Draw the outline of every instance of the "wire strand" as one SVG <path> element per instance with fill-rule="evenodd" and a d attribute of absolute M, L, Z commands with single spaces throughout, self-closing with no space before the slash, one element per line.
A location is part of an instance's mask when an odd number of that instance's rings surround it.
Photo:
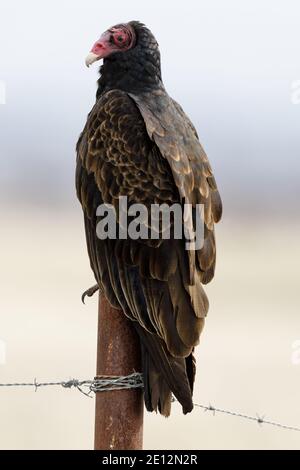
<path fill-rule="evenodd" d="M 91 393 L 95 393 L 114 390 L 130 389 L 139 388 L 143 388 L 143 378 L 141 373 L 134 373 L 127 376 L 98 376 L 92 380 L 86 380 L 70 379 L 66 381 L 38 382 L 35 378 L 33 382 L 13 383 L 0 383 L 0 388 L 9 387 L 33 387 L 37 392 L 38 388 L 52 386 L 60 386 L 64 388 L 75 388 L 86 396 L 92 398 Z M 224 409 L 209 405 L 194 403 L 194 406 L 201 409 L 205 412 L 210 412 L 214 415 L 218 413 L 227 415 L 245 420 L 257 422 L 260 426 L 264 424 L 286 430 L 300 432 L 300 427 L 287 425 L 277 422 L 265 419 L 265 417 L 257 415 L 253 416 L 238 412 Z M 172 402 L 179 402 L 174 397 Z"/>

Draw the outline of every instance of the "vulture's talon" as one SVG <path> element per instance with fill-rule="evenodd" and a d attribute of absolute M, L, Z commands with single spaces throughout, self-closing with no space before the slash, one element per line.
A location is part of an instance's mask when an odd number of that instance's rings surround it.
<path fill-rule="evenodd" d="M 99 286 L 97 285 L 95 285 L 91 287 L 84 292 L 83 293 L 81 297 L 82 303 L 85 304 L 85 297 L 91 297 L 99 290 Z"/>

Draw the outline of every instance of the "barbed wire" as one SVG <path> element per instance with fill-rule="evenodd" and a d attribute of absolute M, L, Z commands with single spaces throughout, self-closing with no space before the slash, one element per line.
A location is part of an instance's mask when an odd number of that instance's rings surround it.
<path fill-rule="evenodd" d="M 33 382 L 25 383 L 0 383 L 0 387 L 34 387 L 36 392 L 40 387 L 56 386 L 60 386 L 64 388 L 75 388 L 86 396 L 92 398 L 91 394 L 92 392 L 96 393 L 105 391 L 140 388 L 143 388 L 143 378 L 141 373 L 134 373 L 127 376 L 98 376 L 91 380 L 85 380 L 71 379 L 67 381 L 47 382 L 38 382 L 35 378 Z M 205 412 L 211 412 L 214 416 L 216 413 L 223 414 L 258 423 L 260 425 L 264 424 L 286 430 L 300 432 L 300 427 L 287 425 L 277 422 L 265 419 L 265 416 L 261 416 L 259 415 L 253 416 L 242 413 L 224 409 L 209 405 L 194 403 L 194 406 L 201 409 Z M 178 402 L 177 398 L 173 398 L 172 402 Z"/>
<path fill-rule="evenodd" d="M 143 378 L 141 373 L 133 373 L 127 376 L 98 376 L 91 380 L 85 380 L 71 379 L 67 381 L 51 382 L 38 382 L 35 378 L 33 382 L 25 383 L 0 383 L 0 387 L 34 387 L 36 392 L 39 387 L 56 386 L 60 386 L 64 388 L 71 388 L 73 387 L 77 389 L 86 396 L 90 396 L 91 392 L 97 393 L 98 392 L 116 390 L 136 388 L 143 388 Z M 84 388 L 88 389 L 87 393 Z"/>
<path fill-rule="evenodd" d="M 300 432 L 300 427 L 293 426 L 282 424 L 277 422 L 271 421 L 265 419 L 265 416 L 259 416 L 257 413 L 256 417 L 237 412 L 232 411 L 219 408 L 215 407 L 211 405 L 207 406 L 200 404 L 194 404 L 195 407 L 202 408 L 205 412 L 207 411 L 211 411 L 215 416 L 215 413 L 219 413 L 228 415 L 240 418 L 247 420 L 255 421 L 260 425 L 265 424 L 283 429 L 288 430 Z"/>

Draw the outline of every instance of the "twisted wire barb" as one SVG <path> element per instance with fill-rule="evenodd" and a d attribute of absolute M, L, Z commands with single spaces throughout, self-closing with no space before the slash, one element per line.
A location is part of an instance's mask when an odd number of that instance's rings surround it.
<path fill-rule="evenodd" d="M 92 398 L 91 393 L 95 393 L 114 390 L 130 389 L 139 388 L 143 388 L 143 379 L 141 373 L 134 373 L 127 376 L 98 376 L 92 380 L 85 380 L 71 379 L 67 381 L 49 382 L 38 382 L 35 378 L 33 382 L 27 383 L 0 383 L 0 387 L 34 387 L 36 392 L 39 387 L 54 386 L 60 386 L 64 388 L 75 388 L 86 396 Z M 194 406 L 201 409 L 205 412 L 210 411 L 214 415 L 217 413 L 224 414 L 246 420 L 256 422 L 260 425 L 265 424 L 282 429 L 291 431 L 300 432 L 300 427 L 287 425 L 265 419 L 265 417 L 257 415 L 253 416 L 233 411 L 215 407 L 210 404 L 208 406 L 203 404 L 194 403 Z M 174 397 L 172 402 L 179 402 Z"/>
<path fill-rule="evenodd" d="M 54 386 L 61 386 L 64 388 L 71 388 L 73 387 L 77 389 L 86 396 L 90 396 L 90 392 L 99 392 L 124 389 L 139 388 L 143 388 L 143 379 L 141 373 L 133 373 L 127 376 L 98 376 L 93 380 L 85 380 L 71 379 L 67 381 L 51 382 L 38 382 L 35 378 L 33 382 L 25 383 L 0 383 L 0 387 L 34 387 L 36 392 L 39 387 Z M 88 389 L 88 392 L 84 391 L 84 388 Z"/>
<path fill-rule="evenodd" d="M 202 404 L 194 404 L 194 406 L 200 408 L 204 410 L 204 412 L 209 411 L 211 411 L 214 416 L 217 412 L 218 413 L 224 414 L 240 418 L 257 422 L 260 425 L 265 424 L 283 429 L 300 432 L 300 427 L 286 425 L 272 421 L 266 420 L 264 416 L 261 416 L 257 415 L 256 417 L 237 412 L 232 411 L 219 408 L 212 406 L 213 405 L 206 406 Z"/>

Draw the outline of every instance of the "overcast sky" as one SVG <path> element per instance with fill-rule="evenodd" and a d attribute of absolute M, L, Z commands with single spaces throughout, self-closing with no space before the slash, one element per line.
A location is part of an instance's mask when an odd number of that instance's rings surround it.
<path fill-rule="evenodd" d="M 145 2 L 134 0 L 107 2 L 91 0 L 27 1 L 1 0 L 0 23 L 0 99 L 5 87 L 6 104 L 0 104 L 0 194 L 3 201 L 30 200 L 51 203 L 60 200 L 70 204 L 76 204 L 73 186 L 74 176 L 75 144 L 94 99 L 98 65 L 87 69 L 84 64 L 85 56 L 101 33 L 111 25 L 128 20 L 137 19 L 147 24 L 157 37 L 161 49 L 163 76 L 167 90 L 184 108 L 196 125 L 203 145 L 210 159 L 229 212 L 247 208 L 275 211 L 277 206 L 293 211 L 298 203 L 300 168 L 300 104 L 292 103 L 292 84 L 300 80 L 299 50 L 300 38 L 300 3 L 296 0 L 249 0 L 151 1 Z"/>

